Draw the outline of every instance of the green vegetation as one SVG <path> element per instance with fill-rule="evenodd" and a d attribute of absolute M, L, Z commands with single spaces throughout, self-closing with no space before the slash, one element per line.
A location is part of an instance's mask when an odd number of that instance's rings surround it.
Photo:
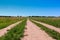
<path fill-rule="evenodd" d="M 37 17 L 36 17 L 31 18 L 37 21 L 46 23 L 54 26 L 58 28 L 60 28 L 60 18 L 51 18 L 45 17 L 47 18 Z"/>
<path fill-rule="evenodd" d="M 60 40 L 60 33 L 57 32 L 46 27 L 42 25 L 31 20 L 33 23 L 34 23 L 47 33 L 52 37 L 57 40 Z"/>
<path fill-rule="evenodd" d="M 10 25 L 11 24 L 12 24 L 23 19 L 23 18 L 11 17 L 0 17 L 0 29 L 4 28 Z"/>
<path fill-rule="evenodd" d="M 0 40 L 21 40 L 21 37 L 23 37 L 23 35 L 26 23 L 26 19 L 18 25 L 13 28 L 12 29 L 8 31 L 8 33 L 1 37 L 0 36 Z"/>

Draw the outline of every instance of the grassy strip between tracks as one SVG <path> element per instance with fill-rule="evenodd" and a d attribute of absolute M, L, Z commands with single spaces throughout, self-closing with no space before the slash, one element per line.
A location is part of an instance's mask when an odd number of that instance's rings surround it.
<path fill-rule="evenodd" d="M 60 40 L 60 33 L 57 32 L 46 27 L 42 25 L 31 20 L 32 22 L 38 26 L 48 34 L 53 38 L 57 40 Z"/>
<path fill-rule="evenodd" d="M 9 30 L 7 34 L 1 37 L 0 36 L 0 40 L 21 40 L 21 37 L 25 36 L 24 35 L 23 36 L 26 23 L 26 20 L 25 20 L 18 25 L 10 30 Z"/>

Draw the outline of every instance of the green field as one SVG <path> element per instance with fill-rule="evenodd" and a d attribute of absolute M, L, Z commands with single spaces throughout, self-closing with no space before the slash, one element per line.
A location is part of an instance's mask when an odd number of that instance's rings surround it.
<path fill-rule="evenodd" d="M 0 36 L 0 40 L 21 40 L 21 37 L 25 36 L 23 35 L 24 33 L 24 31 L 26 23 L 26 19 L 23 19 L 25 20 L 10 30 L 9 29 L 8 33 L 1 37 Z"/>
<path fill-rule="evenodd" d="M 56 32 L 56 31 L 48 28 L 36 22 L 32 21 L 34 20 L 39 22 L 43 22 L 44 23 L 55 26 L 56 28 L 60 28 L 60 25 L 59 25 L 60 24 L 60 18 L 52 17 L 52 18 L 49 18 L 49 17 L 0 17 L 0 31 L 1 29 L 5 28 L 10 25 L 19 21 L 23 21 L 14 27 L 9 30 L 8 29 L 6 34 L 0 37 L 0 40 L 21 40 L 21 38 L 23 38 L 24 37 L 24 29 L 26 29 L 25 27 L 27 23 L 28 18 L 33 23 L 46 32 L 46 33 L 54 39 L 56 39 L 56 40 L 60 40 L 60 33 Z M 29 25 L 28 26 L 29 27 Z M 28 29 L 28 28 L 27 29 Z"/>
<path fill-rule="evenodd" d="M 0 29 L 4 28 L 10 25 L 11 24 L 15 23 L 23 19 L 23 18 L 11 17 L 0 17 Z"/>
<path fill-rule="evenodd" d="M 31 18 L 37 21 L 41 22 L 52 25 L 58 28 L 60 28 L 60 18 L 52 18 L 44 17 L 46 18 L 42 17 L 33 17 Z"/>

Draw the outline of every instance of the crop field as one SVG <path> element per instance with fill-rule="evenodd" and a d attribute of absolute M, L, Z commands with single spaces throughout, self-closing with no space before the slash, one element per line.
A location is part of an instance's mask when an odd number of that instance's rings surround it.
<path fill-rule="evenodd" d="M 20 20 L 22 20 L 22 18 L 10 17 L 0 17 L 0 29 L 4 28 L 10 25 L 11 24 L 12 24 Z"/>
<path fill-rule="evenodd" d="M 49 17 L 0 17 L 0 40 L 37 40 L 38 39 L 38 40 L 60 40 L 60 25 L 59 24 L 60 24 L 60 18 L 56 17 L 49 18 Z M 40 22 L 43 22 L 43 23 L 48 24 L 48 25 L 45 26 L 41 24 L 40 24 Z M 48 26 L 48 25 L 52 25 L 52 27 L 51 26 Z M 9 25 L 12 25 L 12 26 L 9 26 Z M 55 30 L 55 29 L 57 29 Z M 13 24 L 13 25 L 12 24 Z M 15 25 L 15 26 L 14 26 Z M 47 27 L 46 27 L 47 26 Z M 10 29 L 9 28 L 10 28 Z M 51 29 L 52 28 L 52 29 Z M 57 30 L 57 31 L 56 31 Z"/>
<path fill-rule="evenodd" d="M 47 18 L 41 17 L 36 17 L 34 18 L 35 17 L 31 18 L 37 21 L 43 22 L 54 26 L 58 28 L 60 28 L 60 18 L 51 18 L 45 17 Z"/>
<path fill-rule="evenodd" d="M 24 21 L 19 24 L 15 27 L 10 30 L 9 31 L 9 32 L 0 38 L 0 40 L 20 40 L 21 37 L 23 37 L 24 30 L 26 23 L 26 18 Z"/>

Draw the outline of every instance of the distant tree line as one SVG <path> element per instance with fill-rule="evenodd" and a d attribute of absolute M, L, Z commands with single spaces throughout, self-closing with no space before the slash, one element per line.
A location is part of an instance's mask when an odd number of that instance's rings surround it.
<path fill-rule="evenodd" d="M 23 17 L 21 16 L 0 16 L 1 17 Z"/>
<path fill-rule="evenodd" d="M 47 18 L 45 17 L 49 18 L 60 17 L 60 16 L 28 16 L 31 17 L 42 17 Z"/>
<path fill-rule="evenodd" d="M 0 16 L 1 17 L 13 17 L 11 16 Z"/>

